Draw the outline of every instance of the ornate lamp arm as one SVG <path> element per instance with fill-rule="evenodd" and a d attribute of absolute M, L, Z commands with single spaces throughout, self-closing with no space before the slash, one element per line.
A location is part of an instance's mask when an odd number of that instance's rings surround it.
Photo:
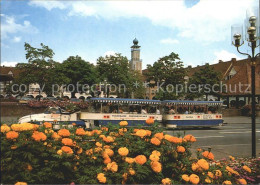
<path fill-rule="evenodd" d="M 251 60 L 251 56 L 249 54 L 240 52 L 239 49 L 239 47 L 237 47 L 237 50 L 240 54 L 245 55 L 247 55 Z"/>
<path fill-rule="evenodd" d="M 256 54 L 255 58 L 256 57 L 260 56 L 260 53 Z"/>

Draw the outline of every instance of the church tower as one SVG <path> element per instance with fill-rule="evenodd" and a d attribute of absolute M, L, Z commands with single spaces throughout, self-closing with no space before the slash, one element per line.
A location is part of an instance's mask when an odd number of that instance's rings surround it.
<path fill-rule="evenodd" d="M 138 41 L 136 38 L 133 40 L 133 44 L 135 45 L 131 46 L 131 53 L 130 68 L 133 70 L 140 71 L 138 72 L 142 73 L 142 60 L 140 58 L 140 46 L 138 45 Z"/>

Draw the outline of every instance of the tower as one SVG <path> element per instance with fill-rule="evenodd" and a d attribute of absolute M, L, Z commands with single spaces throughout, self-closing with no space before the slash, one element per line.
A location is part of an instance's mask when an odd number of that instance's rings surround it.
<path fill-rule="evenodd" d="M 142 60 L 140 58 L 140 46 L 138 45 L 138 41 L 136 38 L 133 40 L 133 44 L 135 45 L 131 46 L 131 53 L 130 68 L 133 70 L 140 71 L 138 72 L 142 73 Z"/>

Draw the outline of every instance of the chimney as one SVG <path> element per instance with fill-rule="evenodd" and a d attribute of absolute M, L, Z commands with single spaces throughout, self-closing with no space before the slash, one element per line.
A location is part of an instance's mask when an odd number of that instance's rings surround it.
<path fill-rule="evenodd" d="M 191 69 L 193 67 L 190 65 L 188 65 L 188 69 Z"/>
<path fill-rule="evenodd" d="M 219 63 L 223 63 L 223 61 L 221 60 L 219 60 Z"/>
<path fill-rule="evenodd" d="M 231 58 L 231 62 L 234 63 L 236 62 L 236 58 Z"/>

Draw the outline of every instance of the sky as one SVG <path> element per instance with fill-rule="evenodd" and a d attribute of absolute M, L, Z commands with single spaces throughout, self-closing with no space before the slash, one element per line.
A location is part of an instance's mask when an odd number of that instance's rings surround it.
<path fill-rule="evenodd" d="M 235 47 L 231 43 L 231 25 L 242 25 L 246 17 L 246 12 L 255 11 L 259 6 L 259 0 L 163 0 L 159 1 L 153 0 L 146 1 L 138 0 L 112 1 L 108 0 L 104 1 L 100 0 L 96 1 L 92 0 L 84 1 L 76 0 L 72 1 L 16 0 L 18 1 L 2 0 L 1 2 L 1 65 L 12 66 L 21 62 L 27 62 L 25 56 L 24 43 L 26 42 L 34 47 L 39 48 L 41 43 L 50 47 L 55 53 L 54 60 L 60 62 L 64 61 L 70 56 L 74 56 L 78 55 L 87 61 L 95 64 L 98 57 L 116 53 L 120 53 L 125 56 L 130 60 L 131 54 L 131 47 L 133 44 L 133 38 L 137 38 L 141 47 L 141 58 L 143 62 L 143 69 L 145 69 L 147 64 L 152 64 L 160 58 L 174 52 L 178 54 L 185 66 L 191 65 L 195 66 L 207 63 L 211 64 L 216 63 L 220 60 L 227 61 L 233 58 L 241 59 L 246 57 L 237 52 Z M 250 52 L 249 48 L 246 44 L 240 48 L 245 52 Z"/>

